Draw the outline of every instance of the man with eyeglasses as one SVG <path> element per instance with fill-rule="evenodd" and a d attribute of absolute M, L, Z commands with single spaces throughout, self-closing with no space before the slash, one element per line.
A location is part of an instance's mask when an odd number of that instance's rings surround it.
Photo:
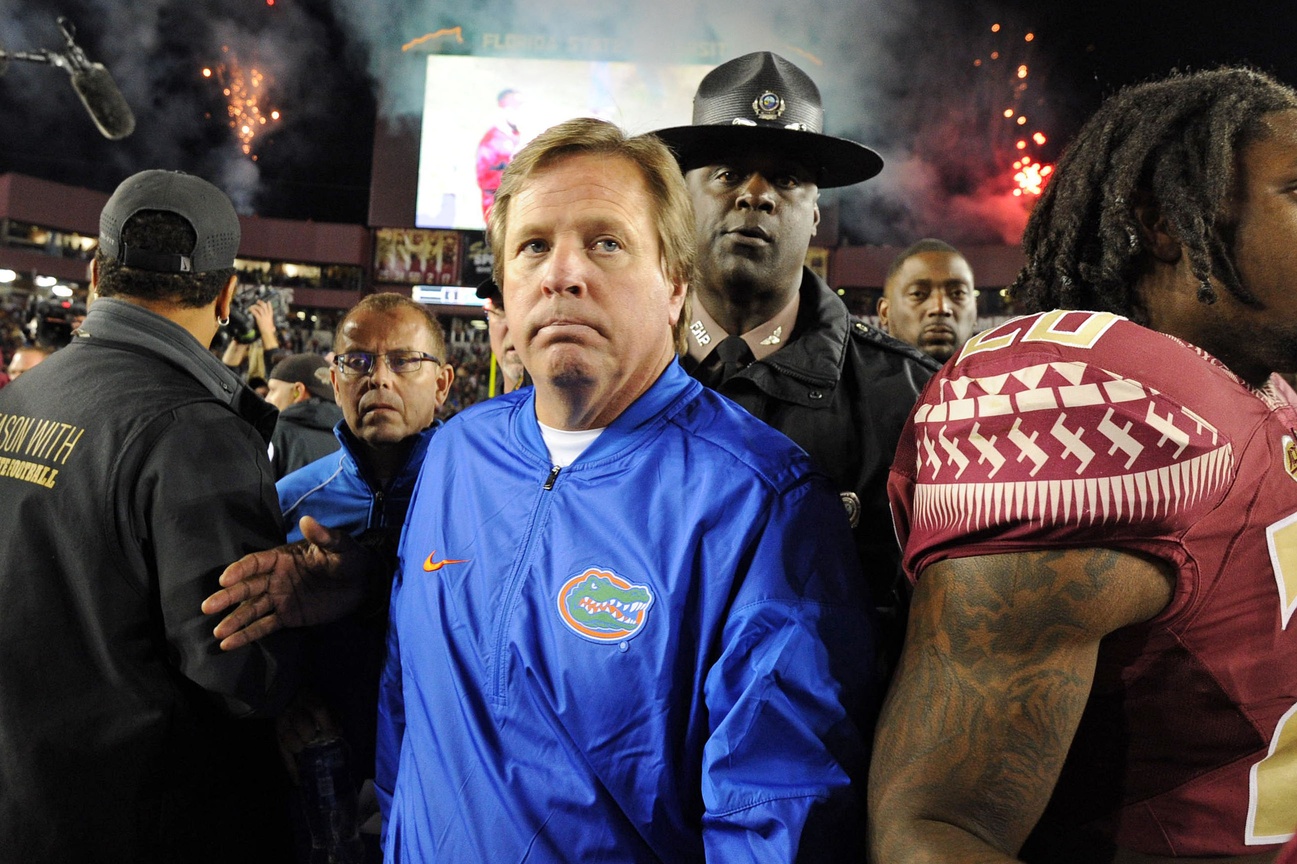
<path fill-rule="evenodd" d="M 291 542 L 301 539 L 304 516 L 309 532 L 321 525 L 382 545 L 386 537 L 394 540 L 403 523 L 425 451 L 440 424 L 434 414 L 447 398 L 454 375 L 453 365 L 442 361 L 447 352 L 442 327 L 427 307 L 399 294 L 381 293 L 365 297 L 339 322 L 334 339 L 335 356 L 331 372 L 334 397 L 344 416 L 334 429 L 342 448 L 287 475 L 276 484 Z M 299 702 L 281 725 L 281 739 L 291 751 L 315 738 L 340 733 L 350 746 L 353 778 L 358 785 L 373 774 L 379 677 L 384 657 L 385 614 L 356 614 L 308 630 L 307 686 L 319 703 Z M 377 837 L 366 838 L 377 855 Z"/>
<path fill-rule="evenodd" d="M 277 486 L 291 542 L 303 538 L 298 520 L 307 515 L 325 526 L 357 535 L 369 530 L 401 526 L 412 486 L 428 442 L 439 424 L 434 415 L 447 398 L 454 375 L 453 365 L 442 361 L 447 352 L 441 325 L 426 307 L 400 294 L 384 293 L 367 296 L 342 319 L 336 331 L 334 346 L 336 352 L 331 376 L 335 399 L 345 418 L 334 430 L 343 448 L 284 477 Z"/>

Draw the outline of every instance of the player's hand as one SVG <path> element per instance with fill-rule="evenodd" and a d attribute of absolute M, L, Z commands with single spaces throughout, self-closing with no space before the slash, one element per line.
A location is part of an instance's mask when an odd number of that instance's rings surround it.
<path fill-rule="evenodd" d="M 343 531 L 329 530 L 308 515 L 299 522 L 304 537 L 303 541 L 248 555 L 228 566 L 218 579 L 222 589 L 208 597 L 200 607 L 205 614 L 215 614 L 235 607 L 212 631 L 223 650 L 234 650 L 281 629 L 335 621 L 359 607 L 376 570 L 382 568 L 376 557 Z"/>

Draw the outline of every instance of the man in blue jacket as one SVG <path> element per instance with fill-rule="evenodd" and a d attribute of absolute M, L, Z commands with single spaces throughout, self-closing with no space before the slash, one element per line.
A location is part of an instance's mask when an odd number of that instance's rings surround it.
<path fill-rule="evenodd" d="M 386 854 L 392 861 L 571 861 L 837 860 L 850 841 L 865 750 L 859 723 L 867 699 L 870 643 L 845 516 L 831 487 L 793 444 L 690 379 L 675 361 L 674 330 L 681 318 L 692 252 L 687 192 L 669 152 L 653 138 L 629 138 L 609 124 L 583 119 L 553 128 L 516 156 L 497 195 L 490 231 L 510 326 L 536 386 L 490 401 L 441 431 L 431 445 L 406 524 L 392 598 L 388 661 L 381 694 L 378 786 L 386 817 Z M 518 527 L 508 537 L 481 530 L 487 521 Z"/>
<path fill-rule="evenodd" d="M 341 448 L 283 477 L 276 485 L 291 542 L 303 538 L 299 522 L 306 516 L 326 527 L 381 541 L 384 533 L 396 535 L 404 521 L 413 488 L 431 438 L 441 424 L 434 416 L 446 399 L 454 376 L 440 323 L 426 306 L 397 293 L 382 293 L 366 296 L 339 321 L 334 340 L 335 358 L 330 371 L 332 393 L 344 417 L 333 430 Z M 314 737 L 339 733 L 350 745 L 352 778 L 358 787 L 374 774 L 378 685 L 384 657 L 385 605 L 375 614 L 350 616 L 309 630 L 307 680 L 314 699 L 295 706 L 283 741 L 290 750 Z M 361 822 L 370 814 L 362 805 Z"/>
<path fill-rule="evenodd" d="M 385 860 L 400 862 L 647 861 L 848 861 L 859 855 L 866 743 L 874 707 L 871 621 L 843 507 L 831 484 L 790 440 L 689 377 L 676 361 L 675 348 L 693 255 L 691 210 L 683 179 L 669 151 L 652 136 L 627 137 L 611 123 L 571 120 L 541 135 L 514 157 L 498 193 L 489 231 L 510 325 L 535 385 L 478 405 L 445 425 L 431 442 L 407 517 L 391 597 L 388 660 L 382 684 L 377 784 L 385 818 Z M 223 602 L 248 601 L 218 632 L 233 646 L 237 627 L 251 625 L 251 635 L 294 621 L 291 615 L 255 621 L 276 599 L 271 582 L 283 555 L 243 561 L 226 572 Z"/>

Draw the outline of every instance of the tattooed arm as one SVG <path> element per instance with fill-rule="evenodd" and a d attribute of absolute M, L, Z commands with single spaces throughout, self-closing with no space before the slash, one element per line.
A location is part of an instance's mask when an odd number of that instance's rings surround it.
<path fill-rule="evenodd" d="M 1037 821 L 1050 797 L 1090 691 L 1100 639 L 1115 629 L 1154 617 L 1170 601 L 1173 581 L 1164 562 L 1105 549 L 1071 549 L 944 560 L 926 569 L 916 586 L 901 663 L 880 718 L 869 784 L 869 841 L 874 864 L 901 862 L 1011 862 Z"/>

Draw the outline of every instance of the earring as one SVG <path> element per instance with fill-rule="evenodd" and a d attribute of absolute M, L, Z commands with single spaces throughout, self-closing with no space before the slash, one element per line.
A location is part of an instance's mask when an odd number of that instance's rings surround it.
<path fill-rule="evenodd" d="M 217 321 L 219 326 L 224 327 L 230 325 L 230 320 L 228 316 L 218 316 Z"/>

